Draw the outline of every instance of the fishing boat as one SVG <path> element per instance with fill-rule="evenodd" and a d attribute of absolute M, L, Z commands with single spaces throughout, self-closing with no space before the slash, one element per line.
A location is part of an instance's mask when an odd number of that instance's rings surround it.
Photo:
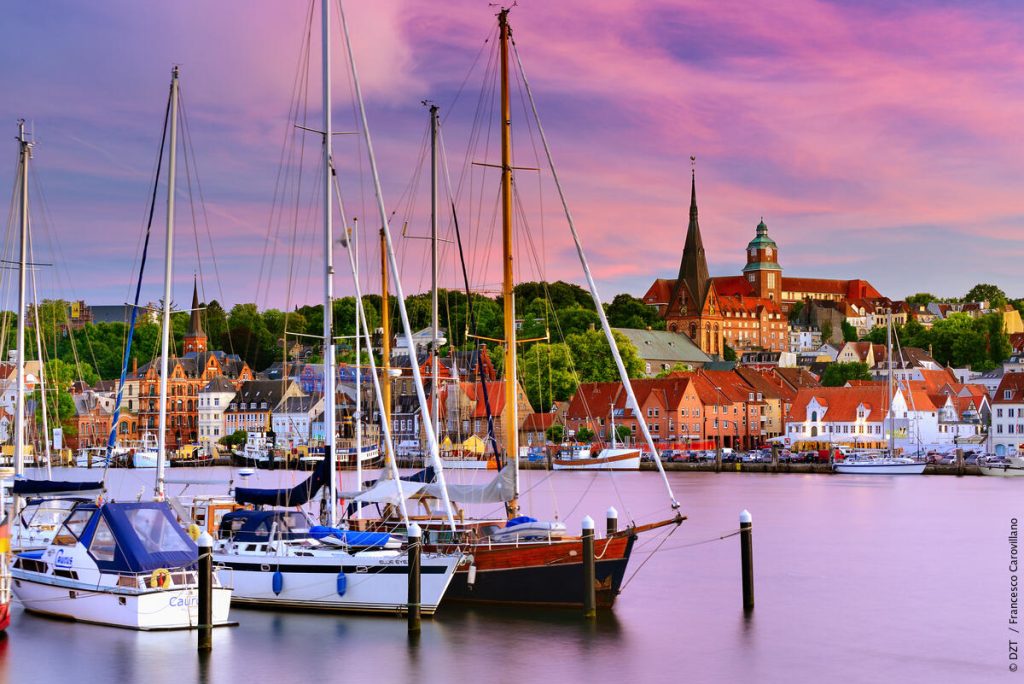
<path fill-rule="evenodd" d="M 198 548 L 177 522 L 170 505 L 162 502 L 104 503 L 83 502 L 76 504 L 46 549 L 21 552 L 15 556 L 12 573 L 15 594 L 27 611 L 85 622 L 141 630 L 160 630 L 194 628 L 198 625 Z M 213 592 L 213 617 L 215 626 L 228 624 L 231 589 L 221 585 L 215 573 Z"/>
<path fill-rule="evenodd" d="M 1024 477 L 1024 457 L 1017 455 L 1004 457 L 1002 460 L 979 460 L 978 465 L 981 474 L 989 476 L 1013 478 L 1011 477 Z"/>

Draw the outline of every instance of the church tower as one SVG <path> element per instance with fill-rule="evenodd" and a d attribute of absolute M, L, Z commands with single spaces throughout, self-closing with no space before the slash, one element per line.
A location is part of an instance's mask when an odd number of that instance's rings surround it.
<path fill-rule="evenodd" d="M 194 280 L 194 287 L 191 310 L 189 327 L 184 337 L 184 351 L 186 354 L 192 352 L 199 353 L 207 351 L 208 342 L 206 333 L 204 331 L 201 323 L 200 310 L 197 288 L 197 282 Z"/>
<path fill-rule="evenodd" d="M 768 236 L 768 230 L 763 218 L 756 228 L 756 236 L 747 244 L 747 262 L 743 270 L 744 276 L 754 291 L 754 296 L 774 301 L 777 305 L 781 306 L 781 269 L 777 259 L 778 251 L 776 243 Z"/>
<path fill-rule="evenodd" d="M 666 312 L 665 318 L 669 330 L 688 335 L 701 350 L 708 354 L 723 354 L 723 321 L 713 282 L 709 275 L 699 224 L 694 172 L 691 179 L 691 199 L 689 220 L 679 272 Z"/>

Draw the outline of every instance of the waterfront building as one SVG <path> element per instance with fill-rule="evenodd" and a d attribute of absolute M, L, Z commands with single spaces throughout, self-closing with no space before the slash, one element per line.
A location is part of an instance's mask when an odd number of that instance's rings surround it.
<path fill-rule="evenodd" d="M 785 351 L 789 344 L 787 312 L 797 303 L 809 300 L 822 300 L 842 303 L 849 299 L 882 297 L 876 290 L 865 280 L 836 280 L 783 276 L 778 257 L 778 246 L 769 235 L 767 226 L 763 220 L 758 224 L 755 236 L 746 247 L 746 263 L 740 276 L 709 276 L 699 225 L 694 177 L 691 188 L 690 218 L 678 275 L 676 279 L 656 279 L 643 297 L 644 302 L 657 308 L 670 331 L 687 334 L 701 350 L 712 355 L 722 354 L 725 344 L 736 350 L 759 349 Z"/>
<path fill-rule="evenodd" d="M 223 375 L 212 378 L 199 392 L 198 409 L 199 444 L 203 453 L 210 455 L 214 455 L 218 453 L 217 445 L 220 439 L 229 433 L 226 430 L 225 411 L 236 394 L 236 385 Z"/>
<path fill-rule="evenodd" d="M 116 398 L 108 394 L 89 389 L 72 395 L 75 408 L 75 414 L 73 418 L 75 429 L 73 434 L 69 431 L 65 431 L 67 446 L 72 449 L 107 446 L 109 437 Z"/>
<path fill-rule="evenodd" d="M 231 434 L 238 430 L 264 433 L 272 427 L 271 413 L 284 398 L 303 395 L 300 385 L 293 381 L 265 380 L 253 380 L 242 384 L 224 413 L 225 427 L 226 434 Z"/>
<path fill-rule="evenodd" d="M 991 439 L 992 448 L 998 456 L 1018 455 L 1021 444 L 1024 443 L 1024 373 L 1006 373 L 1002 378 L 992 398 Z"/>
<path fill-rule="evenodd" d="M 289 449 L 302 445 L 310 445 L 312 440 L 312 421 L 318 415 L 322 416 L 324 408 L 323 396 L 318 395 L 285 396 L 272 411 L 271 425 L 274 432 L 277 446 L 282 448 Z"/>

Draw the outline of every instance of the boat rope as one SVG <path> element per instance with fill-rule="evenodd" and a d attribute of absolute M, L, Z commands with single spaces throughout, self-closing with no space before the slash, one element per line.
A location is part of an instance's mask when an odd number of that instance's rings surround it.
<path fill-rule="evenodd" d="M 678 510 L 680 505 L 674 494 L 662 464 L 661 459 L 634 393 L 620 354 L 617 347 L 592 274 L 564 192 L 554 164 L 552 152 L 540 120 L 538 109 L 521 60 L 516 43 L 513 38 L 512 48 L 527 97 L 537 126 L 538 132 L 564 212 L 595 306 L 603 330 L 607 339 L 623 385 L 635 414 L 641 431 L 650 449 L 670 500 L 672 509 Z"/>
<path fill-rule="evenodd" d="M 660 550 L 662 546 L 680 527 L 680 525 L 675 525 L 670 527 L 668 532 L 657 545 L 654 550 L 650 552 L 647 556 L 639 565 L 625 582 L 621 585 L 620 592 L 624 591 L 631 582 L 643 568 L 650 559 Z"/>

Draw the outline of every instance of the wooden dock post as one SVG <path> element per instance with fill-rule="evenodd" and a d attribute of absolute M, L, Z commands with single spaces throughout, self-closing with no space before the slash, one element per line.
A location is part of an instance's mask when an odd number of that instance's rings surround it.
<path fill-rule="evenodd" d="M 594 521 L 590 516 L 586 516 L 582 522 L 583 577 L 584 581 L 583 594 L 584 618 L 589 619 L 596 619 L 596 574 L 594 536 Z"/>
<path fill-rule="evenodd" d="M 198 555 L 198 640 L 197 650 L 201 652 L 212 650 L 213 612 L 213 557 L 212 552 L 213 540 L 210 534 L 204 530 L 197 539 Z"/>
<path fill-rule="evenodd" d="M 754 605 L 754 589 L 752 543 L 752 517 L 748 510 L 743 510 L 740 514 L 740 534 L 743 604 L 744 612 L 749 613 L 753 611 Z"/>
<path fill-rule="evenodd" d="M 612 537 L 617 531 L 618 515 L 617 510 L 613 507 L 609 507 L 606 513 L 606 537 Z"/>
<path fill-rule="evenodd" d="M 408 604 L 407 608 L 408 632 L 419 632 L 421 628 L 421 588 L 420 581 L 421 569 L 422 533 L 418 524 L 412 522 L 408 531 Z"/>

